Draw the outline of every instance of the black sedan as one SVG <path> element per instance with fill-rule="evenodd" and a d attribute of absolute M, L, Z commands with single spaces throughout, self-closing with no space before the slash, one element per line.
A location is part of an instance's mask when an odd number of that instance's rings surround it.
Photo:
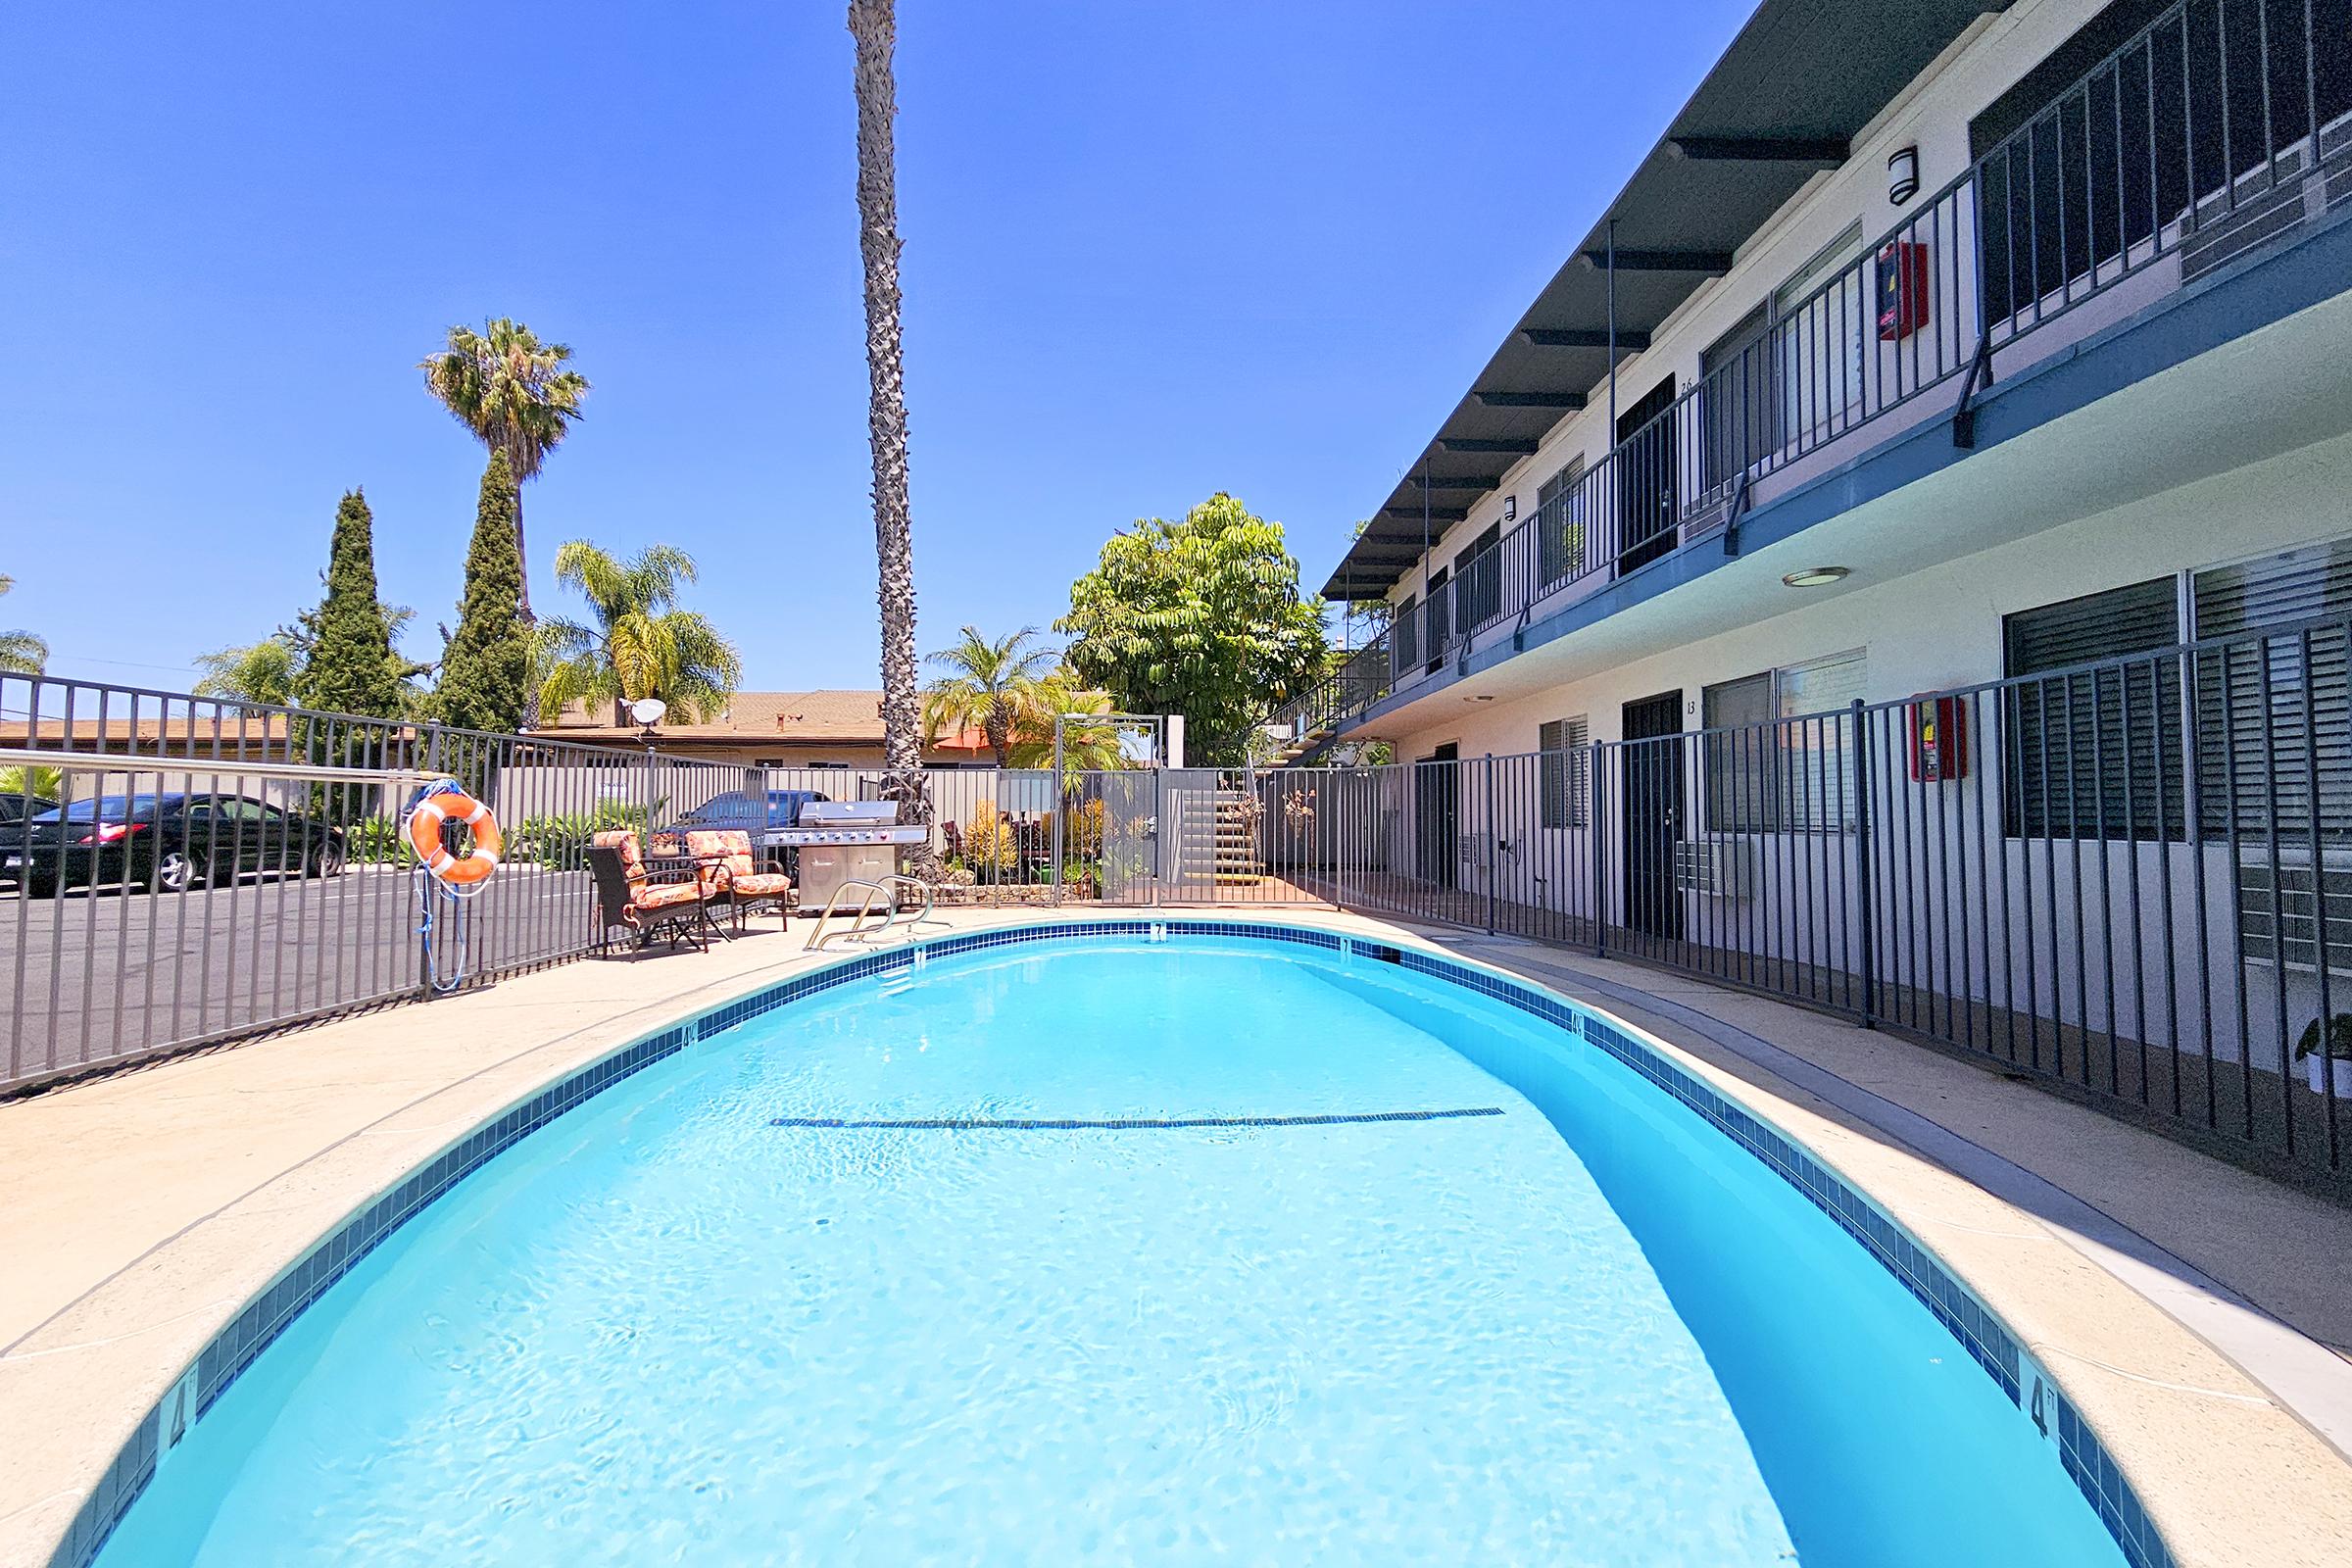
<path fill-rule="evenodd" d="M 59 803 L 37 794 L 27 794 L 14 789 L 0 788 L 0 831 L 14 828 L 26 818 L 56 809 Z"/>
<path fill-rule="evenodd" d="M 222 884 L 249 872 L 331 876 L 342 871 L 348 855 L 342 831 L 322 820 L 244 796 L 201 792 L 96 796 L 40 813 L 22 825 L 0 829 L 0 871 L 19 880 L 28 894 L 39 898 L 73 883 L 181 892 L 200 883 Z"/>

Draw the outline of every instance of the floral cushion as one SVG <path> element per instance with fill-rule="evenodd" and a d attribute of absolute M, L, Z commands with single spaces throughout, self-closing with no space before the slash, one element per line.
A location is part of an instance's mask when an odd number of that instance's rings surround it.
<path fill-rule="evenodd" d="M 657 858 L 681 857 L 687 853 L 678 834 L 673 831 L 665 830 L 650 836 L 650 854 Z"/>
<path fill-rule="evenodd" d="M 643 855 L 638 836 L 632 829 L 597 830 L 592 837 L 592 847 L 616 849 L 619 853 L 624 872 L 632 885 L 640 882 L 645 875 Z"/>
<path fill-rule="evenodd" d="M 748 833 L 738 830 L 696 830 L 686 834 L 686 853 L 701 862 L 701 874 L 707 887 L 713 893 L 732 886 L 740 889 L 758 873 Z"/>
<path fill-rule="evenodd" d="M 702 889 L 695 883 L 675 883 L 651 885 L 635 889 L 631 902 L 632 907 L 638 910 L 655 910 L 697 903 L 705 896 Z"/>
<path fill-rule="evenodd" d="M 789 894 L 793 887 L 792 878 L 784 873 L 747 873 L 731 876 L 728 885 L 733 895 L 739 898 L 760 898 L 779 897 Z"/>

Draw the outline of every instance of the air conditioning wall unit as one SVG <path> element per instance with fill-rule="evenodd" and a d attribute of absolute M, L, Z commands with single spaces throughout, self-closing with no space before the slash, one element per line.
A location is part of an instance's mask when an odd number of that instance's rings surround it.
<path fill-rule="evenodd" d="M 1753 845 L 1745 840 L 1712 841 L 1678 841 L 1674 846 L 1673 874 L 1676 891 L 1707 896 L 1745 900 L 1753 897 L 1755 856 Z"/>
<path fill-rule="evenodd" d="M 2280 851 L 2275 864 L 2269 852 L 2241 850 L 2236 878 L 2237 916 L 2243 955 L 2249 963 L 2273 965 L 2283 961 L 2288 970 L 2316 972 L 2324 899 L 2328 970 L 2332 974 L 2352 974 L 2352 858 L 2341 852 L 2324 851 L 2316 873 L 2308 848 Z"/>

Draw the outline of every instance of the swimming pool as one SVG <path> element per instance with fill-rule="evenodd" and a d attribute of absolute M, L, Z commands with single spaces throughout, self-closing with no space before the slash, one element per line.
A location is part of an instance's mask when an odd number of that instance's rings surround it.
<path fill-rule="evenodd" d="M 1317 933 L 1132 921 L 949 940 L 794 981 L 655 1038 L 479 1134 L 296 1271 L 195 1369 L 204 1417 L 161 1463 L 102 1551 L 101 1563 L 1083 1561 L 2075 1564 L 2163 1560 L 2120 1479 L 2016 1345 L 1930 1257 L 1797 1151 L 1607 1021 L 1460 964 Z"/>

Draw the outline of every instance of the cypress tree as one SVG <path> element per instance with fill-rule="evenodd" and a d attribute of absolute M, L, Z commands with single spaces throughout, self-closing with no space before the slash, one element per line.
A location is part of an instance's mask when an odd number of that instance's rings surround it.
<path fill-rule="evenodd" d="M 378 598 L 372 556 L 371 517 L 362 492 L 355 490 L 342 497 L 335 521 L 324 599 L 316 612 L 316 638 L 295 693 L 304 705 L 330 711 L 392 718 L 402 713 L 402 693 L 387 621 Z"/>
<path fill-rule="evenodd" d="M 445 653 L 435 696 L 436 716 L 445 724 L 501 733 L 516 731 L 529 710 L 529 642 L 522 615 L 517 489 L 506 451 L 494 448 L 481 483 L 477 518 L 466 558 L 458 625 Z"/>

